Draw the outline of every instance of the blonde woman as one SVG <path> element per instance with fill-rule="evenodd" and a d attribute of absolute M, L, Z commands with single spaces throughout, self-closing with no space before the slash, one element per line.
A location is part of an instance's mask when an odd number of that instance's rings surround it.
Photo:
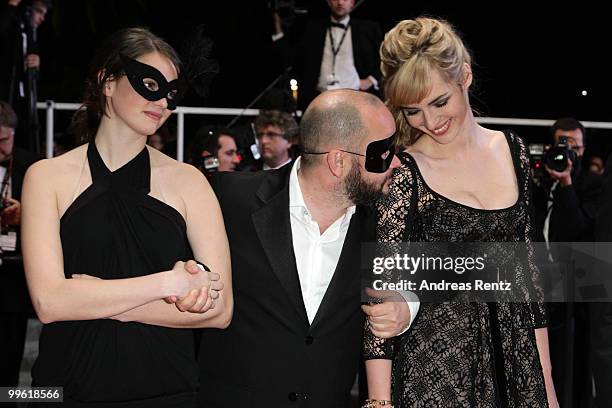
<path fill-rule="evenodd" d="M 389 106 L 394 113 L 400 134 L 407 139 L 409 147 L 399 155 L 402 165 L 396 173 L 388 198 L 379 204 L 378 240 L 384 242 L 416 241 L 423 242 L 530 242 L 532 235 L 532 228 L 528 150 L 524 142 L 512 132 L 486 129 L 475 121 L 468 97 L 468 91 L 472 82 L 471 57 L 459 36 L 447 22 L 429 18 L 418 18 L 401 22 L 387 34 L 381 48 L 381 64 Z M 424 303 L 408 333 L 389 340 L 382 339 L 375 322 L 371 320 L 364 344 L 369 392 L 368 406 L 423 407 L 558 407 L 552 382 L 544 305 L 540 303 Z M 532 261 L 521 264 L 517 260 L 512 269 L 518 278 L 537 288 L 537 269 Z"/>

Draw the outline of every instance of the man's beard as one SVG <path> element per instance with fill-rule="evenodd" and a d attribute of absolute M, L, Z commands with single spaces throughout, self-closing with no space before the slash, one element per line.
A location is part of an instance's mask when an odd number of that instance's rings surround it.
<path fill-rule="evenodd" d="M 373 204 L 378 200 L 384 197 L 383 187 L 387 180 L 386 178 L 380 185 L 367 183 L 362 177 L 357 163 L 354 163 L 353 167 L 347 176 L 344 182 L 344 190 L 347 197 L 354 205 L 369 205 Z"/>

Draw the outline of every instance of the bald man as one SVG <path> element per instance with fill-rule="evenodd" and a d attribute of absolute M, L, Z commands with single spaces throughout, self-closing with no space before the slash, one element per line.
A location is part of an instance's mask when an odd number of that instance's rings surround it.
<path fill-rule="evenodd" d="M 370 94 L 349 90 L 323 92 L 307 108 L 300 125 L 300 140 L 305 153 L 295 161 L 277 170 L 254 173 L 218 174 L 213 181 L 224 216 L 231 250 L 235 304 L 233 321 L 227 330 L 203 330 L 200 353 L 201 377 L 200 407 L 219 407 L 349 407 L 351 389 L 358 371 L 365 314 L 360 309 L 361 294 L 360 255 L 362 242 L 375 241 L 375 216 L 369 205 L 388 192 L 392 171 L 399 163 L 392 153 L 395 130 L 394 118 L 380 100 Z M 402 301 L 382 303 L 375 313 L 377 330 L 391 337 L 405 331 L 412 321 L 416 305 Z"/>

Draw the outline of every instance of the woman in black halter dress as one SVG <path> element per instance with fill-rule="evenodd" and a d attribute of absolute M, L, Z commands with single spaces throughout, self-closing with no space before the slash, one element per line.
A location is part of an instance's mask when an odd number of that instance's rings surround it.
<path fill-rule="evenodd" d="M 41 162 L 28 173 L 24 188 L 23 225 L 24 256 L 29 287 L 37 313 L 44 325 L 40 340 L 40 353 L 32 371 L 33 386 L 61 386 L 64 390 L 64 407 L 195 407 L 199 371 L 195 356 L 193 331 L 188 328 L 210 327 L 225 328 L 230 322 L 232 305 L 228 244 L 218 203 L 203 175 L 190 166 L 181 164 L 146 146 L 146 135 L 151 134 L 165 121 L 176 104 L 177 78 L 180 66 L 174 51 L 162 40 L 144 29 L 127 29 L 114 35 L 100 51 L 87 86 L 85 104 L 87 111 L 78 113 L 75 120 L 87 119 L 81 132 L 90 142 L 60 157 Z M 193 259 L 208 265 L 213 273 L 200 270 Z"/>

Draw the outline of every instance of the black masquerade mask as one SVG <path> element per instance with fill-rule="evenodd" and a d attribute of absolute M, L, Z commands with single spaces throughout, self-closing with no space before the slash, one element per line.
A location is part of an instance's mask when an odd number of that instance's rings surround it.
<path fill-rule="evenodd" d="M 346 153 L 347 153 L 365 157 L 365 170 L 372 173 L 383 173 L 387 171 L 395 155 L 395 147 L 396 133 L 387 138 L 369 143 L 367 147 L 365 155 L 358 153 L 340 149 L 337 149 Z M 327 154 L 330 152 L 310 152 L 304 151 L 305 154 L 314 154 L 318 155 L 323 154 Z"/>
<path fill-rule="evenodd" d="M 126 56 L 120 53 L 120 58 L 127 77 L 134 90 L 145 99 L 151 101 L 156 101 L 165 98 L 167 102 L 167 107 L 170 111 L 175 109 L 183 93 L 182 91 L 183 87 L 180 79 L 176 79 L 168 82 L 164 76 L 160 71 L 153 67 Z"/>

